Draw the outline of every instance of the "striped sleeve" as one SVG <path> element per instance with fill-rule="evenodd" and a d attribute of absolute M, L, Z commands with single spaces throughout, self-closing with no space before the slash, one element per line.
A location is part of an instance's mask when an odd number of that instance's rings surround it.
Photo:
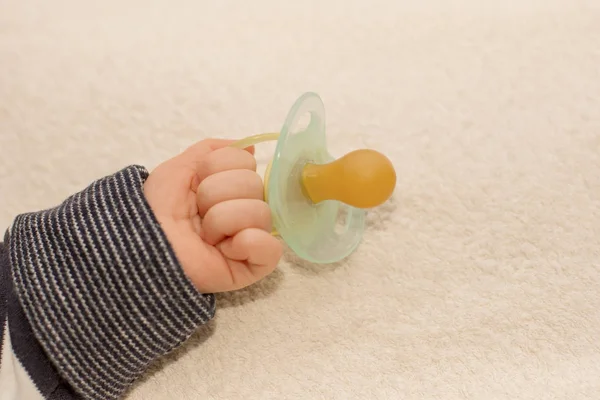
<path fill-rule="evenodd" d="M 36 360 L 28 364 L 16 356 L 44 398 L 51 398 L 50 392 L 60 390 L 62 398 L 70 398 L 64 389 L 83 399 L 119 399 L 155 359 L 171 351 L 187 339 L 198 326 L 208 322 L 215 314 L 215 299 L 213 295 L 199 293 L 184 273 L 166 237 L 143 195 L 143 183 L 149 174 L 143 167 L 133 166 L 95 182 L 54 209 L 17 216 L 7 241 L 7 253 L 12 291 L 32 336 L 57 374 L 52 384 L 41 385 L 36 379 Z M 8 326 L 19 323 L 8 315 L 6 319 Z M 0 375 L 5 367 L 0 364 Z"/>

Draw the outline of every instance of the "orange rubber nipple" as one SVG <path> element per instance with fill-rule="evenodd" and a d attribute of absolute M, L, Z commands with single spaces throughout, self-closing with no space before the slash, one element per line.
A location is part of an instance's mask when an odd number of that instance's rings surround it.
<path fill-rule="evenodd" d="M 371 208 L 382 204 L 390 198 L 396 185 L 396 173 L 390 160 L 382 154 L 373 150 L 364 149 L 354 151 L 328 164 L 319 165 L 315 164 L 308 164 L 304 166 L 302 176 L 302 183 L 306 194 L 313 203 L 317 203 L 327 200 L 336 200 L 357 208 Z"/>

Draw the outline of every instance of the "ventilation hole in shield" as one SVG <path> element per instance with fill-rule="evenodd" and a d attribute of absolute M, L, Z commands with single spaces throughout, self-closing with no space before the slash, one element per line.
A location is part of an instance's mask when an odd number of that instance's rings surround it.
<path fill-rule="evenodd" d="M 292 126 L 292 130 L 294 134 L 301 133 L 305 131 L 306 131 L 310 124 L 311 120 L 311 114 L 308 112 L 306 112 L 296 120 L 293 127 Z"/>

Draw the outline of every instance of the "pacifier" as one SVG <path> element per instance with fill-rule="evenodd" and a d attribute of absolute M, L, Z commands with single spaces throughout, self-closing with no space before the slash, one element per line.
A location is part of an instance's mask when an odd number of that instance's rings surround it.
<path fill-rule="evenodd" d="M 245 148 L 267 141 L 277 141 L 274 155 L 264 174 L 264 197 L 272 212 L 273 234 L 280 236 L 294 253 L 303 259 L 317 264 L 333 263 L 346 258 L 358 247 L 363 235 L 367 210 L 382 204 L 390 198 L 396 185 L 396 173 L 390 160 L 381 153 L 367 149 L 353 151 L 336 160 L 329 153 L 326 145 L 324 104 L 316 93 L 305 93 L 294 103 L 279 133 L 269 133 L 252 136 L 235 142 L 232 147 Z M 307 125 L 300 122 L 307 114 L 310 119 Z"/>

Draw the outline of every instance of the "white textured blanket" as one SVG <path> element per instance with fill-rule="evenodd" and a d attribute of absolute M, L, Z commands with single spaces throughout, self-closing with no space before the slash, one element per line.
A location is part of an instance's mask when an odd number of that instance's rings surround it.
<path fill-rule="evenodd" d="M 130 399 L 487 399 L 599 399 L 600 389 L 600 3 L 596 0 L 329 1 L 57 0 L 0 0 L 0 224 L 6 228 L 15 214 L 52 206 L 95 179 L 134 162 L 151 167 L 193 142 L 211 136 L 235 138 L 279 129 L 292 102 L 305 91 L 317 91 L 326 103 L 329 144 L 335 156 L 364 146 L 387 153 L 399 171 L 394 199 L 371 213 L 363 244 L 353 256 L 336 266 L 312 266 L 286 255 L 279 269 L 264 282 L 241 292 L 220 297 L 217 319 L 176 353 L 162 361 L 130 394 Z M 259 161 L 265 165 L 272 147 L 258 147 Z"/>

